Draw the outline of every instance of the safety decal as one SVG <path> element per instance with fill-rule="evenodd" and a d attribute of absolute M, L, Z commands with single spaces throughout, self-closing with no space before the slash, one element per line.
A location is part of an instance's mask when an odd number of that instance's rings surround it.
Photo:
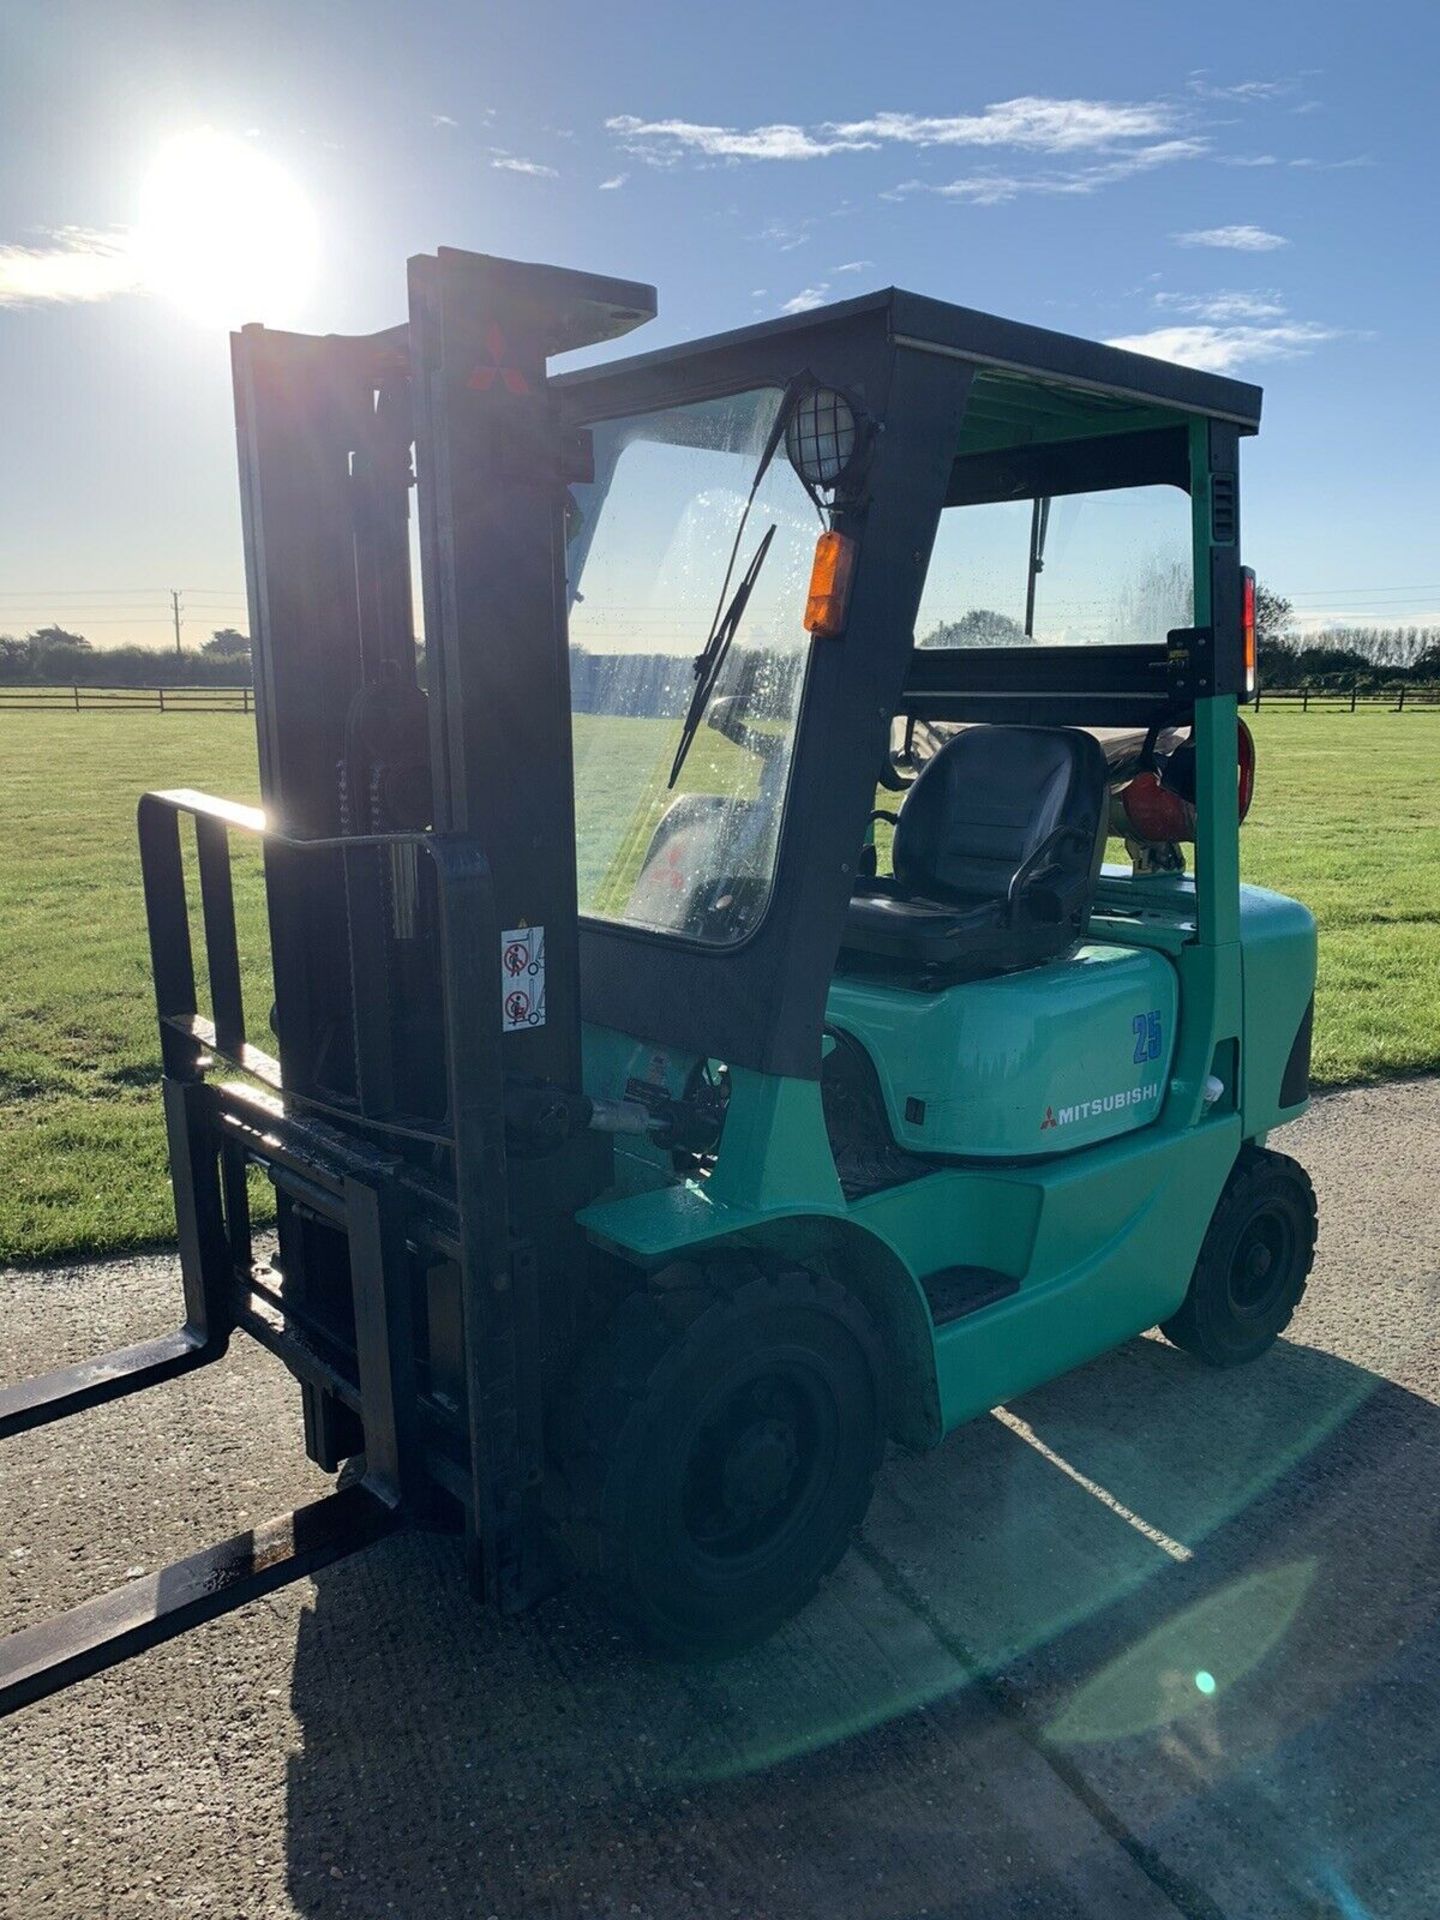
<path fill-rule="evenodd" d="M 544 1025 L 546 1016 L 544 929 L 540 925 L 509 930 L 501 932 L 502 1010 L 502 1032 L 510 1032 Z"/>

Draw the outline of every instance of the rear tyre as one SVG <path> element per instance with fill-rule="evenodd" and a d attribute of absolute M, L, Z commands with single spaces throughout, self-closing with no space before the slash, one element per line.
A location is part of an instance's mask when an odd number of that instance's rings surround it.
<path fill-rule="evenodd" d="M 650 1643 L 691 1655 L 736 1651 L 765 1637 L 810 1600 L 821 1578 L 838 1563 L 869 1504 L 884 1442 L 880 1344 L 863 1306 L 841 1287 L 798 1268 L 769 1273 L 748 1262 L 720 1269 L 675 1268 L 652 1289 L 628 1297 L 584 1365 L 569 1415 L 562 1538 L 580 1569 L 596 1577 L 614 1608 Z"/>
<path fill-rule="evenodd" d="M 1317 1232 L 1317 1208 L 1311 1181 L 1303 1168 L 1288 1156 L 1248 1146 L 1242 1150 L 1211 1220 L 1185 1299 L 1175 1315 L 1161 1325 L 1167 1340 L 1209 1365 L 1226 1368 L 1252 1360 L 1266 1352 L 1289 1323 L 1304 1292 L 1313 1261 Z"/>

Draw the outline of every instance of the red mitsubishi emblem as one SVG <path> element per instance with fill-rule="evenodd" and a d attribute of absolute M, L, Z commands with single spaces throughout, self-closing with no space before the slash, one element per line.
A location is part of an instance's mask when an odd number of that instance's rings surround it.
<path fill-rule="evenodd" d="M 469 388 L 481 392 L 489 391 L 498 378 L 511 395 L 524 396 L 530 393 L 529 383 L 521 369 L 505 364 L 507 348 L 504 334 L 498 323 L 492 322 L 484 335 L 484 345 L 489 358 L 488 363 L 477 364 L 466 383 Z"/>

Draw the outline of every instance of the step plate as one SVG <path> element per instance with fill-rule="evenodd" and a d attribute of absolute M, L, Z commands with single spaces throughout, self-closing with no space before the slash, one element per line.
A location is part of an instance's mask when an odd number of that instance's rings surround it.
<path fill-rule="evenodd" d="M 940 1269 L 924 1277 L 921 1283 L 930 1307 L 933 1322 L 937 1328 L 978 1311 L 1014 1294 L 1019 1288 L 1019 1279 L 985 1267 L 961 1265 Z"/>

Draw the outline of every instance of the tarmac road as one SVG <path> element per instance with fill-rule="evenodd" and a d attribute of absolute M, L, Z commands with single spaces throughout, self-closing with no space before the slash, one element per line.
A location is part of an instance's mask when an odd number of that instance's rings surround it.
<path fill-rule="evenodd" d="M 401 1537 L 26 1712 L 0 1727 L 0 1912 L 9 1920 L 150 1916 L 611 1920 L 1091 1916 L 1112 1920 L 1440 1916 L 1440 1080 L 1327 1098 L 1279 1142 L 1308 1163 L 1321 1194 L 1322 1248 L 1310 1294 L 1285 1343 L 1257 1367 L 1217 1376 L 1146 1338 L 970 1427 L 932 1456 L 891 1459 L 862 1541 L 802 1620 L 757 1654 L 704 1670 L 640 1659 L 575 1595 L 507 1624 L 471 1609 L 454 1539 Z M 284 1370 L 243 1340 L 222 1366 L 7 1445 L 0 1471 L 0 1628 L 26 1623 L 324 1490 L 301 1454 L 297 1394 Z M 81 1269 L 1 1274 L 3 1373 L 11 1379 L 162 1330 L 174 1319 L 173 1263 L 143 1258 Z"/>

